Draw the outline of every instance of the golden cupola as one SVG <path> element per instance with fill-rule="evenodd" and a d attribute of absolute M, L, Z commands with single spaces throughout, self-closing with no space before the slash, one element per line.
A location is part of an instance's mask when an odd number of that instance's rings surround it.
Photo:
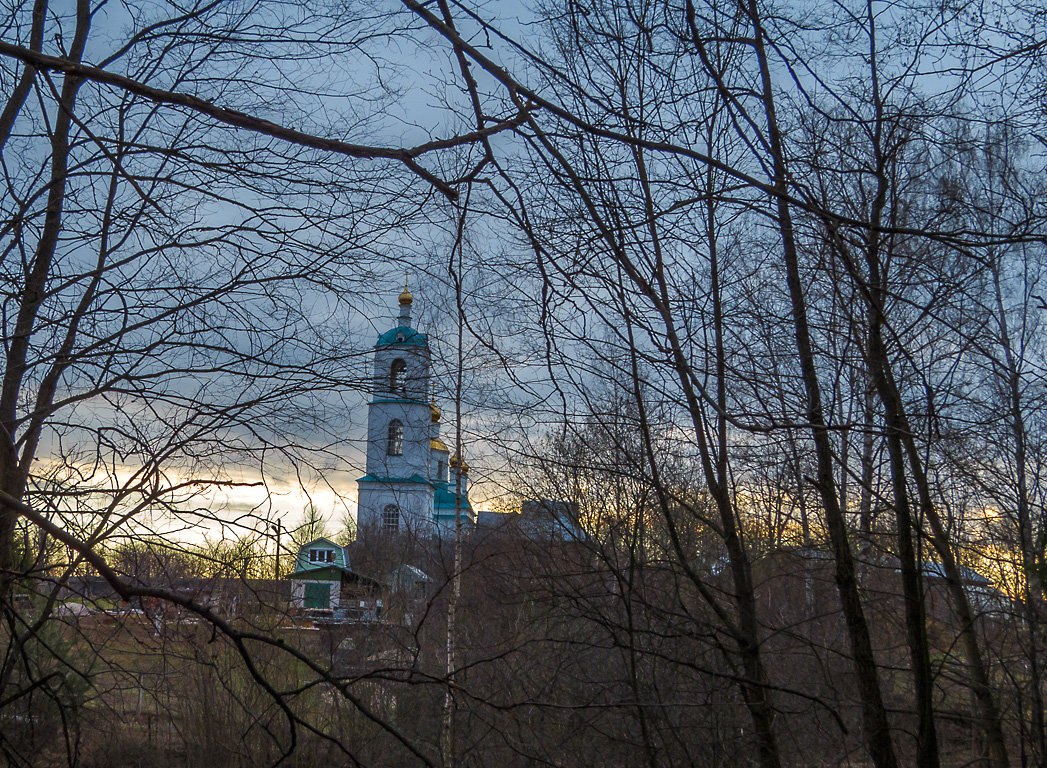
<path fill-rule="evenodd" d="M 469 467 L 467 463 L 462 459 L 460 457 L 458 453 L 457 453 L 449 460 L 449 466 L 453 469 L 459 470 L 460 474 L 464 475 L 468 473 Z"/>
<path fill-rule="evenodd" d="M 403 291 L 399 294 L 398 301 L 401 307 L 410 307 L 413 302 L 413 296 L 408 288 L 407 276 L 405 274 L 405 283 Z"/>
<path fill-rule="evenodd" d="M 440 421 L 442 414 L 441 410 L 436 406 L 436 382 L 432 382 L 430 392 L 430 404 L 431 422 L 435 424 Z"/>

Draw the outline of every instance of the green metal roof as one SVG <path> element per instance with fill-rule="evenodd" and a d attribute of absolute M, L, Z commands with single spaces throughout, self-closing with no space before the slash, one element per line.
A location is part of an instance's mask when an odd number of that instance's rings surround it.
<path fill-rule="evenodd" d="M 427 334 L 420 333 L 414 329 L 408 326 L 398 326 L 387 331 L 380 335 L 375 345 L 375 348 L 397 345 L 410 346 L 419 346 L 424 347 L 428 346 L 428 339 Z M 402 339 L 397 337 L 402 335 Z"/>
<path fill-rule="evenodd" d="M 390 484 L 397 483 L 411 483 L 430 484 L 430 481 L 416 474 L 408 478 L 380 478 L 370 474 L 365 475 L 365 476 L 358 478 L 357 482 L 370 482 Z"/>
<path fill-rule="evenodd" d="M 287 575 L 286 578 L 291 579 L 307 580 L 330 581 L 340 581 L 344 573 L 353 573 L 349 569 L 329 564 L 322 565 L 324 566 L 299 569 Z"/>
<path fill-rule="evenodd" d="M 344 581 L 349 583 L 362 584 L 374 586 L 382 586 L 382 582 L 349 569 L 333 565 L 327 565 L 326 567 L 302 570 L 297 570 L 287 575 L 286 579 L 308 581 Z"/>
<path fill-rule="evenodd" d="M 455 492 L 445 483 L 442 487 L 437 486 L 434 499 L 434 507 L 437 509 L 449 509 L 453 511 L 455 507 Z M 461 510 L 466 511 L 471 510 L 471 506 L 467 496 L 463 493 L 461 497 Z"/>
<path fill-rule="evenodd" d="M 309 570 L 322 570 L 333 566 L 349 568 L 348 552 L 341 546 L 326 537 L 320 537 L 301 546 L 297 554 L 295 568 L 297 572 Z M 335 559 L 330 562 L 324 561 L 310 562 L 308 558 L 309 549 L 333 550 Z"/>

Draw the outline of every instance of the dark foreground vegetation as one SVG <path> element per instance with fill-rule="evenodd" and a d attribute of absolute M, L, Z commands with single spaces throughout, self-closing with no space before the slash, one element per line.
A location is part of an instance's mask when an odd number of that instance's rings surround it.
<path fill-rule="evenodd" d="M 288 580 L 225 577 L 165 579 L 159 572 L 129 582 L 168 590 L 214 612 L 236 637 L 220 633 L 191 610 L 146 597 L 124 601 L 100 576 L 71 578 L 62 588 L 43 577 L 16 598 L 17 658 L 9 660 L 10 684 L 22 683 L 24 694 L 3 708 L 3 752 L 11 764 L 107 766 L 253 766 L 283 759 L 286 765 L 355 764 L 386 766 L 424 764 L 443 739 L 450 553 L 438 544 L 388 540 L 353 546 L 361 566 L 377 571 L 408 558 L 437 577 L 427 589 L 402 592 L 390 581 L 382 586 L 385 611 L 379 619 L 334 620 L 329 612 L 293 609 Z M 753 759 L 736 667 L 723 651 L 722 625 L 699 592 L 730 590 L 721 567 L 697 559 L 685 564 L 651 537 L 641 554 L 631 542 L 541 538 L 507 527 L 473 532 L 465 549 L 457 610 L 454 749 L 459 765 L 646 765 L 652 757 L 673 765 L 751 765 Z M 783 762 L 796 765 L 865 765 L 856 686 L 829 555 L 823 548 L 779 547 L 754 556 L 754 588 Z M 899 759 L 913 765 L 917 724 L 896 558 L 879 551 L 857 564 Z M 927 569 L 928 643 L 935 665 L 935 706 L 943 765 L 975 764 L 986 748 L 941 576 Z M 1019 753 L 1027 737 L 1029 673 L 1022 642 L 1021 607 L 968 571 L 968 591 L 979 607 L 976 632 L 988 651 L 989 668 L 1008 746 Z M 677 525 L 693 527 L 681 514 Z"/>

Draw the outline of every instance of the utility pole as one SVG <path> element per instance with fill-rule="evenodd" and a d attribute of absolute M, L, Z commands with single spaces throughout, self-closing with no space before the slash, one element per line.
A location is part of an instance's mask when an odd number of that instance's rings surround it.
<path fill-rule="evenodd" d="M 270 529 L 275 533 L 276 541 L 276 548 L 274 564 L 274 579 L 280 579 L 280 566 L 281 542 L 282 522 L 279 518 L 275 523 L 270 523 Z"/>

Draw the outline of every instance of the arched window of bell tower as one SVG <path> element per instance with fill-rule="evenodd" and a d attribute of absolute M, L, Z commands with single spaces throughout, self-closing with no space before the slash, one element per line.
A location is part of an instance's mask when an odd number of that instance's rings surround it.
<path fill-rule="evenodd" d="M 389 382 L 389 391 L 395 393 L 402 393 L 405 389 L 405 373 L 407 365 L 404 359 L 398 358 L 392 362 L 390 369 Z"/>
<path fill-rule="evenodd" d="M 384 507 L 381 519 L 381 526 L 383 530 L 394 532 L 398 530 L 400 518 L 400 509 L 395 505 L 390 504 Z"/>
<path fill-rule="evenodd" d="M 401 421 L 395 419 L 390 422 L 388 427 L 387 448 L 387 454 L 391 456 L 398 456 L 403 454 L 403 447 L 404 427 Z"/>

